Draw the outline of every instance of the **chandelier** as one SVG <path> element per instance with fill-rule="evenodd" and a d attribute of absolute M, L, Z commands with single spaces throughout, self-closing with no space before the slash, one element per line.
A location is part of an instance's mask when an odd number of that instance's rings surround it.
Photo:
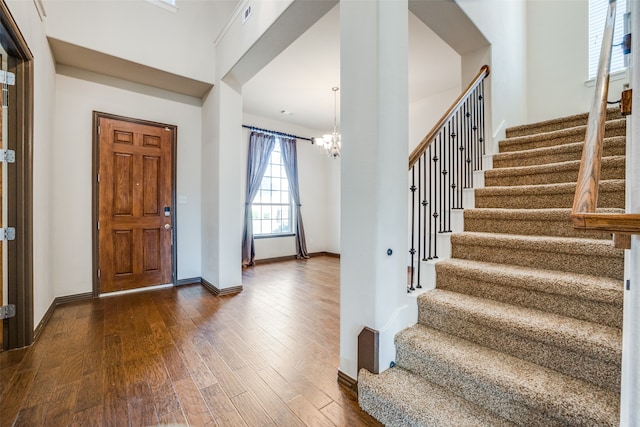
<path fill-rule="evenodd" d="M 321 137 L 313 138 L 315 144 L 317 144 L 325 153 L 329 157 L 336 158 L 340 157 L 341 151 L 341 136 L 337 130 L 337 91 L 340 89 L 337 87 L 333 87 L 332 90 L 334 93 L 334 121 L 333 132 L 330 134 L 326 134 Z"/>

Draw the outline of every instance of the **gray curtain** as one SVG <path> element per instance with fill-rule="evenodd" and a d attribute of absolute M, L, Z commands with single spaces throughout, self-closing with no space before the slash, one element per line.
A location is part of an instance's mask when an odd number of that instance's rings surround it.
<path fill-rule="evenodd" d="M 247 182 L 245 202 L 245 208 L 244 225 L 242 247 L 242 266 L 254 265 L 255 251 L 252 224 L 252 203 L 260 187 L 262 179 L 267 168 L 271 153 L 275 144 L 275 136 L 254 131 L 250 133 L 247 173 Z"/>
<path fill-rule="evenodd" d="M 308 259 L 309 257 L 307 250 L 301 211 L 301 206 L 298 181 L 297 150 L 295 138 L 288 138 L 280 137 L 281 147 L 281 153 L 289 184 L 290 193 L 296 207 L 294 219 L 296 239 L 296 250 L 298 259 Z"/>

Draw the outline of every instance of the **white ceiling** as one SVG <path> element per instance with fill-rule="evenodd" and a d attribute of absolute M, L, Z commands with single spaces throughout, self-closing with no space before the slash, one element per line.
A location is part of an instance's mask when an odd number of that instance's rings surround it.
<path fill-rule="evenodd" d="M 247 113 L 285 122 L 323 132 L 330 131 L 333 125 L 333 108 L 334 104 L 332 87 L 340 85 L 339 5 L 337 5 L 243 86 L 243 109 Z M 460 87 L 460 56 L 417 18 L 409 12 L 409 97 L 411 103 L 421 100 L 450 89 Z M 280 114 L 283 109 L 294 114 L 288 115 Z"/>
<path fill-rule="evenodd" d="M 333 125 L 334 95 L 331 88 L 340 85 L 339 3 L 312 26 L 242 87 L 244 112 L 250 114 L 276 120 L 323 133 L 329 132 Z M 412 13 L 408 11 L 409 25 L 409 97 L 411 103 L 426 99 L 436 94 L 460 87 L 460 55 L 448 45 Z M 120 58 L 55 39 L 50 37 L 49 41 L 57 63 L 124 79 L 168 90 L 179 88 L 184 94 L 200 99 L 212 85 L 175 74 L 134 63 Z M 216 9 L 212 13 L 210 0 L 184 2 L 180 13 L 174 16 L 176 20 L 184 13 L 187 20 L 189 36 L 217 34 L 232 14 L 234 1 L 215 2 Z M 71 13 L 91 12 L 90 4 L 82 2 L 54 2 L 50 4 L 51 13 L 65 5 L 70 7 L 51 17 L 59 20 L 64 28 Z M 185 13 L 199 8 L 203 14 L 216 16 L 215 20 L 208 21 L 206 31 L 197 23 L 189 21 L 191 15 Z M 173 31 L 185 31 L 184 22 L 177 20 Z M 96 0 L 96 5 L 106 7 L 116 0 Z M 434 19 L 432 10 L 428 8 L 418 14 Z M 123 3 L 128 6 L 149 6 L 147 2 L 139 2 Z M 148 32 L 165 30 L 150 25 Z M 281 110 L 290 111 L 292 115 L 282 115 Z M 420 2 L 429 6 L 436 2 Z M 446 25 L 450 30 L 457 25 Z"/>

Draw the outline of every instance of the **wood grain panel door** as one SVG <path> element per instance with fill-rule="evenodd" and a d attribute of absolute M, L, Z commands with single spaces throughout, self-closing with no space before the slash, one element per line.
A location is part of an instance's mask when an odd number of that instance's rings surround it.
<path fill-rule="evenodd" d="M 98 173 L 99 211 L 98 235 L 99 269 L 99 292 L 103 293 L 172 283 L 173 183 L 173 159 L 174 129 L 165 126 L 111 118 L 98 117 L 99 169 Z"/>

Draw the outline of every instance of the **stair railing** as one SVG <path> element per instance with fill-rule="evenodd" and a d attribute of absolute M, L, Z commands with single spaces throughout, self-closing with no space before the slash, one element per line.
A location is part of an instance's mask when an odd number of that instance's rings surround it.
<path fill-rule="evenodd" d="M 451 209 L 463 209 L 463 189 L 473 188 L 473 172 L 482 169 L 485 142 L 484 80 L 490 73 L 489 67 L 485 64 L 472 81 L 432 129 L 422 140 L 409 156 L 411 219 L 410 242 L 410 264 L 408 282 L 408 292 L 420 287 L 420 262 L 438 258 L 438 249 L 437 234 L 451 232 Z"/>
<path fill-rule="evenodd" d="M 616 0 L 610 0 L 605 25 L 596 79 L 595 91 L 589 114 L 585 139 L 571 217 L 575 228 L 587 230 L 601 230 L 623 235 L 640 234 L 640 214 L 630 214 L 596 213 L 600 178 L 600 173 L 604 139 L 609 80 L 609 73 L 615 20 Z"/>

